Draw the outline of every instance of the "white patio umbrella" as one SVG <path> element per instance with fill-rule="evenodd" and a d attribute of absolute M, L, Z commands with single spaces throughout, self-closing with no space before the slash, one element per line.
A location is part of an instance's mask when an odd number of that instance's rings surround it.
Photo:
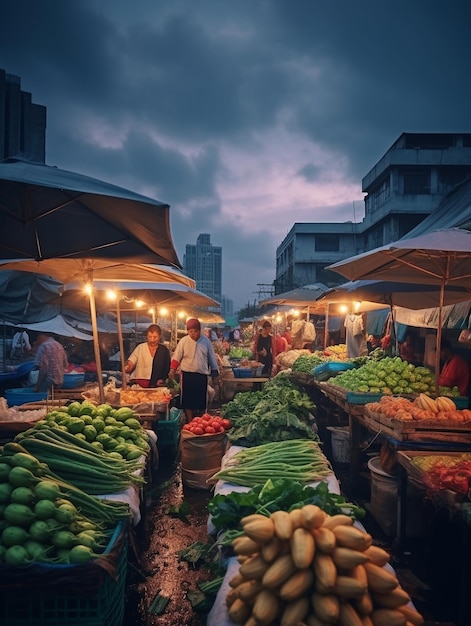
<path fill-rule="evenodd" d="M 463 229 L 451 228 L 432 231 L 416 237 L 402 239 L 386 245 L 330 265 L 326 268 L 337 272 L 351 280 L 370 279 L 408 283 L 423 285 L 438 286 L 438 305 L 439 310 L 437 334 L 437 346 L 435 363 L 436 385 L 438 392 L 438 380 L 440 365 L 440 349 L 442 330 L 442 312 L 445 300 L 445 292 L 448 287 L 456 287 L 471 288 L 471 232 Z"/>

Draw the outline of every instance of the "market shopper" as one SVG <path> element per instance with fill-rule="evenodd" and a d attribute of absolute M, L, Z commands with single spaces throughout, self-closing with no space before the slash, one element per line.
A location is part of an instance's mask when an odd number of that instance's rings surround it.
<path fill-rule="evenodd" d="M 411 363 L 417 362 L 417 357 L 413 343 L 412 336 L 408 333 L 403 341 L 400 346 L 399 353 L 401 358 Z"/>
<path fill-rule="evenodd" d="M 47 333 L 41 332 L 34 343 L 33 348 L 36 354 L 35 359 L 35 366 L 38 371 L 38 378 L 33 390 L 36 392 L 43 391 L 50 391 L 53 387 L 58 388 L 62 387 L 64 379 L 64 374 L 69 365 L 67 354 L 62 344 Z"/>
<path fill-rule="evenodd" d="M 275 334 L 275 339 L 276 353 L 279 354 L 288 350 L 288 343 L 285 337 L 278 331 Z"/>
<path fill-rule="evenodd" d="M 160 325 L 152 324 L 147 328 L 146 335 L 146 342 L 137 345 L 126 361 L 124 368 L 125 374 L 132 374 L 129 384 L 136 384 L 144 388 L 164 386 L 167 378 L 170 365 L 170 354 L 168 348 L 160 342 L 162 333 Z"/>
<path fill-rule="evenodd" d="M 456 386 L 459 390 L 461 396 L 468 396 L 470 380 L 470 366 L 461 356 L 453 351 L 450 341 L 446 338 L 441 340 L 440 349 L 440 362 L 443 364 L 439 376 L 439 385 L 452 388 Z"/>
<path fill-rule="evenodd" d="M 272 326 L 270 322 L 267 320 L 263 322 L 261 331 L 258 334 L 255 339 L 254 346 L 254 359 L 264 365 L 262 372 L 262 376 L 271 376 L 274 359 L 277 353 L 275 337 L 271 334 Z"/>
<path fill-rule="evenodd" d="M 181 375 L 180 385 L 181 389 L 181 406 L 184 411 L 187 423 L 191 421 L 195 415 L 204 413 L 207 409 L 208 387 L 208 377 L 211 376 L 213 382 L 217 383 L 219 379 L 219 369 L 213 346 L 209 338 L 201 333 L 201 323 L 195 318 L 189 318 L 186 324 L 187 335 L 181 338 L 172 357 L 168 377 L 173 380 L 177 371 L 180 367 Z"/>

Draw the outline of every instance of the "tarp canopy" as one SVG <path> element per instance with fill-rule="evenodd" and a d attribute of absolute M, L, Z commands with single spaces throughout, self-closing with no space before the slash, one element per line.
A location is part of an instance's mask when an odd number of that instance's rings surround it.
<path fill-rule="evenodd" d="M 455 186 L 441 201 L 437 208 L 413 229 L 404 236 L 403 239 L 415 237 L 434 230 L 454 227 L 471 230 L 471 178 L 468 178 L 461 183 Z"/>
<path fill-rule="evenodd" d="M 56 316 L 56 317 L 43 322 L 39 322 L 30 324 L 24 324 L 18 325 L 23 329 L 54 334 L 65 337 L 74 337 L 82 340 L 93 341 L 93 335 L 82 332 L 68 323 L 61 315 Z M 8 322 L 7 325 L 11 325 Z"/>
<path fill-rule="evenodd" d="M 45 319 L 45 308 L 49 302 L 58 296 L 62 284 L 47 276 L 16 271 L 0 271 L 0 319 L 15 323 L 41 321 Z M 54 317 L 59 310 L 55 309 L 55 311 L 46 313 L 47 317 Z"/>

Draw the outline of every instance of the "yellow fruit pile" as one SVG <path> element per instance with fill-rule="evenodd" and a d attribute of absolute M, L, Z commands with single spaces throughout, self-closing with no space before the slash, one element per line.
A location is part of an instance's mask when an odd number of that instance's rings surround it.
<path fill-rule="evenodd" d="M 401 396 L 384 396 L 377 402 L 367 403 L 365 407 L 367 414 L 374 414 L 392 419 L 401 420 L 441 420 L 457 422 L 467 422 L 471 421 L 471 410 L 467 409 L 458 410 L 452 398 L 444 396 L 440 396 L 434 399 L 425 394 L 421 393 L 413 401 Z"/>
<path fill-rule="evenodd" d="M 290 512 L 278 511 L 267 517 L 256 514 L 241 519 L 244 535 L 234 540 L 233 547 L 240 564 L 239 570 L 229 583 L 231 588 L 226 599 L 230 619 L 235 623 L 250 626 L 278 625 L 285 626 L 338 624 L 342 626 L 421 626 L 424 618 L 410 605 L 410 596 L 401 588 L 395 575 L 384 567 L 388 562 L 390 554 L 373 544 L 371 535 L 354 526 L 351 518 L 342 514 L 331 516 L 315 505 L 306 505 Z"/>

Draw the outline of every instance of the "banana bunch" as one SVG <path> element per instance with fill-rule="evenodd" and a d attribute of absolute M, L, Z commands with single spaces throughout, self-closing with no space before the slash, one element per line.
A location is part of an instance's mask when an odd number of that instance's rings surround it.
<path fill-rule="evenodd" d="M 420 408 L 431 412 L 436 414 L 442 412 L 455 411 L 457 408 L 455 404 L 452 399 L 446 396 L 440 396 L 434 399 L 427 395 L 422 393 L 417 397 L 416 402 Z"/>

